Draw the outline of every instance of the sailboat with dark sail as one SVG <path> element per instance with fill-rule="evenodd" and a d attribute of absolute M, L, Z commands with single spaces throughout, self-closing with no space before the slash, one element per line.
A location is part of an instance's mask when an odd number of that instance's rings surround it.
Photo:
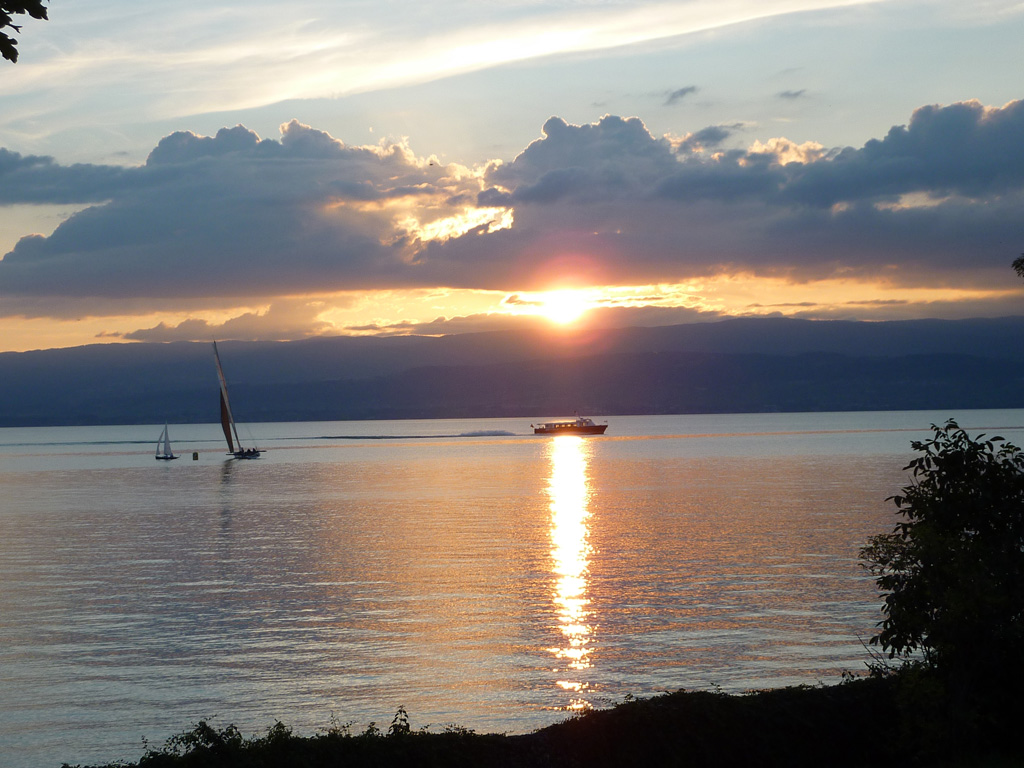
<path fill-rule="evenodd" d="M 230 455 L 237 459 L 258 459 L 262 452 L 257 448 L 244 448 L 239 437 L 237 427 L 231 411 L 226 380 L 222 368 L 216 343 L 214 340 L 213 347 L 220 388 L 220 420 Z"/>

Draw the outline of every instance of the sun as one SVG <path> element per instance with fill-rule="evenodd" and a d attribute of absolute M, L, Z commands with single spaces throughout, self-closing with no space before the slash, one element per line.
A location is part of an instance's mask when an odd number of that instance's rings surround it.
<path fill-rule="evenodd" d="M 550 291 L 543 296 L 539 310 L 539 314 L 543 315 L 553 322 L 559 324 L 568 324 L 580 318 L 590 307 L 589 303 L 581 292 L 572 290 Z"/>

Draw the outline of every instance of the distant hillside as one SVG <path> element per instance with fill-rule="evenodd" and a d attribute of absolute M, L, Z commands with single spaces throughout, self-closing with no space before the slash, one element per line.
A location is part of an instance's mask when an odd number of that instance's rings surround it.
<path fill-rule="evenodd" d="M 765 318 L 663 327 L 618 329 L 582 334 L 500 332 L 439 337 L 332 337 L 285 343 L 227 342 L 219 344 L 238 418 L 248 421 L 520 416 L 532 419 L 580 411 L 595 415 L 661 413 L 1024 407 L 1024 318 L 866 323 Z M 217 389 L 210 345 L 206 343 L 94 345 L 70 349 L 0 354 L 0 426 L 216 421 Z"/>

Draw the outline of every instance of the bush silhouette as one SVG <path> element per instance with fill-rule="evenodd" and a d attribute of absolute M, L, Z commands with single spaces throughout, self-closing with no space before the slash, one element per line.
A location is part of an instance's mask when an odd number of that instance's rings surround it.
<path fill-rule="evenodd" d="M 905 673 L 907 691 L 920 691 L 910 706 L 921 710 L 927 700 L 932 722 L 958 725 L 957 734 L 968 738 L 982 723 L 987 731 L 1007 721 L 1021 676 L 1019 655 L 1024 646 L 1024 453 L 999 437 L 970 436 L 951 419 L 943 427 L 932 425 L 933 439 L 911 443 L 921 454 L 908 465 L 913 481 L 893 498 L 900 520 L 891 533 L 874 536 L 860 553 L 884 595 L 883 618 L 873 642 L 891 658 L 911 663 Z M 941 702 L 942 712 L 935 712 L 936 702 Z"/>

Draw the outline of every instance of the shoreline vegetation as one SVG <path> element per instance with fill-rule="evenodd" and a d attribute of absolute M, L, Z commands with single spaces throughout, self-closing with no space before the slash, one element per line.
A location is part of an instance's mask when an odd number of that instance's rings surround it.
<path fill-rule="evenodd" d="M 220 731 L 203 720 L 132 763 L 118 762 L 91 768 L 227 768 L 403 766 L 486 766 L 490 768 L 594 768 L 632 766 L 745 766 L 800 768 L 883 766 L 887 765 L 1007 768 L 1024 765 L 1024 746 L 1009 718 L 983 722 L 935 697 L 923 708 L 917 691 L 922 685 L 920 670 L 909 664 L 899 672 L 858 677 L 847 675 L 841 684 L 768 689 L 741 694 L 685 690 L 645 699 L 629 699 L 610 709 L 592 710 L 525 735 L 481 734 L 451 724 L 438 733 L 414 729 L 403 707 L 385 730 L 372 723 L 361 733 L 351 733 L 351 725 L 334 724 L 313 736 L 299 736 L 279 721 L 264 734 L 246 738 L 231 724 Z"/>

